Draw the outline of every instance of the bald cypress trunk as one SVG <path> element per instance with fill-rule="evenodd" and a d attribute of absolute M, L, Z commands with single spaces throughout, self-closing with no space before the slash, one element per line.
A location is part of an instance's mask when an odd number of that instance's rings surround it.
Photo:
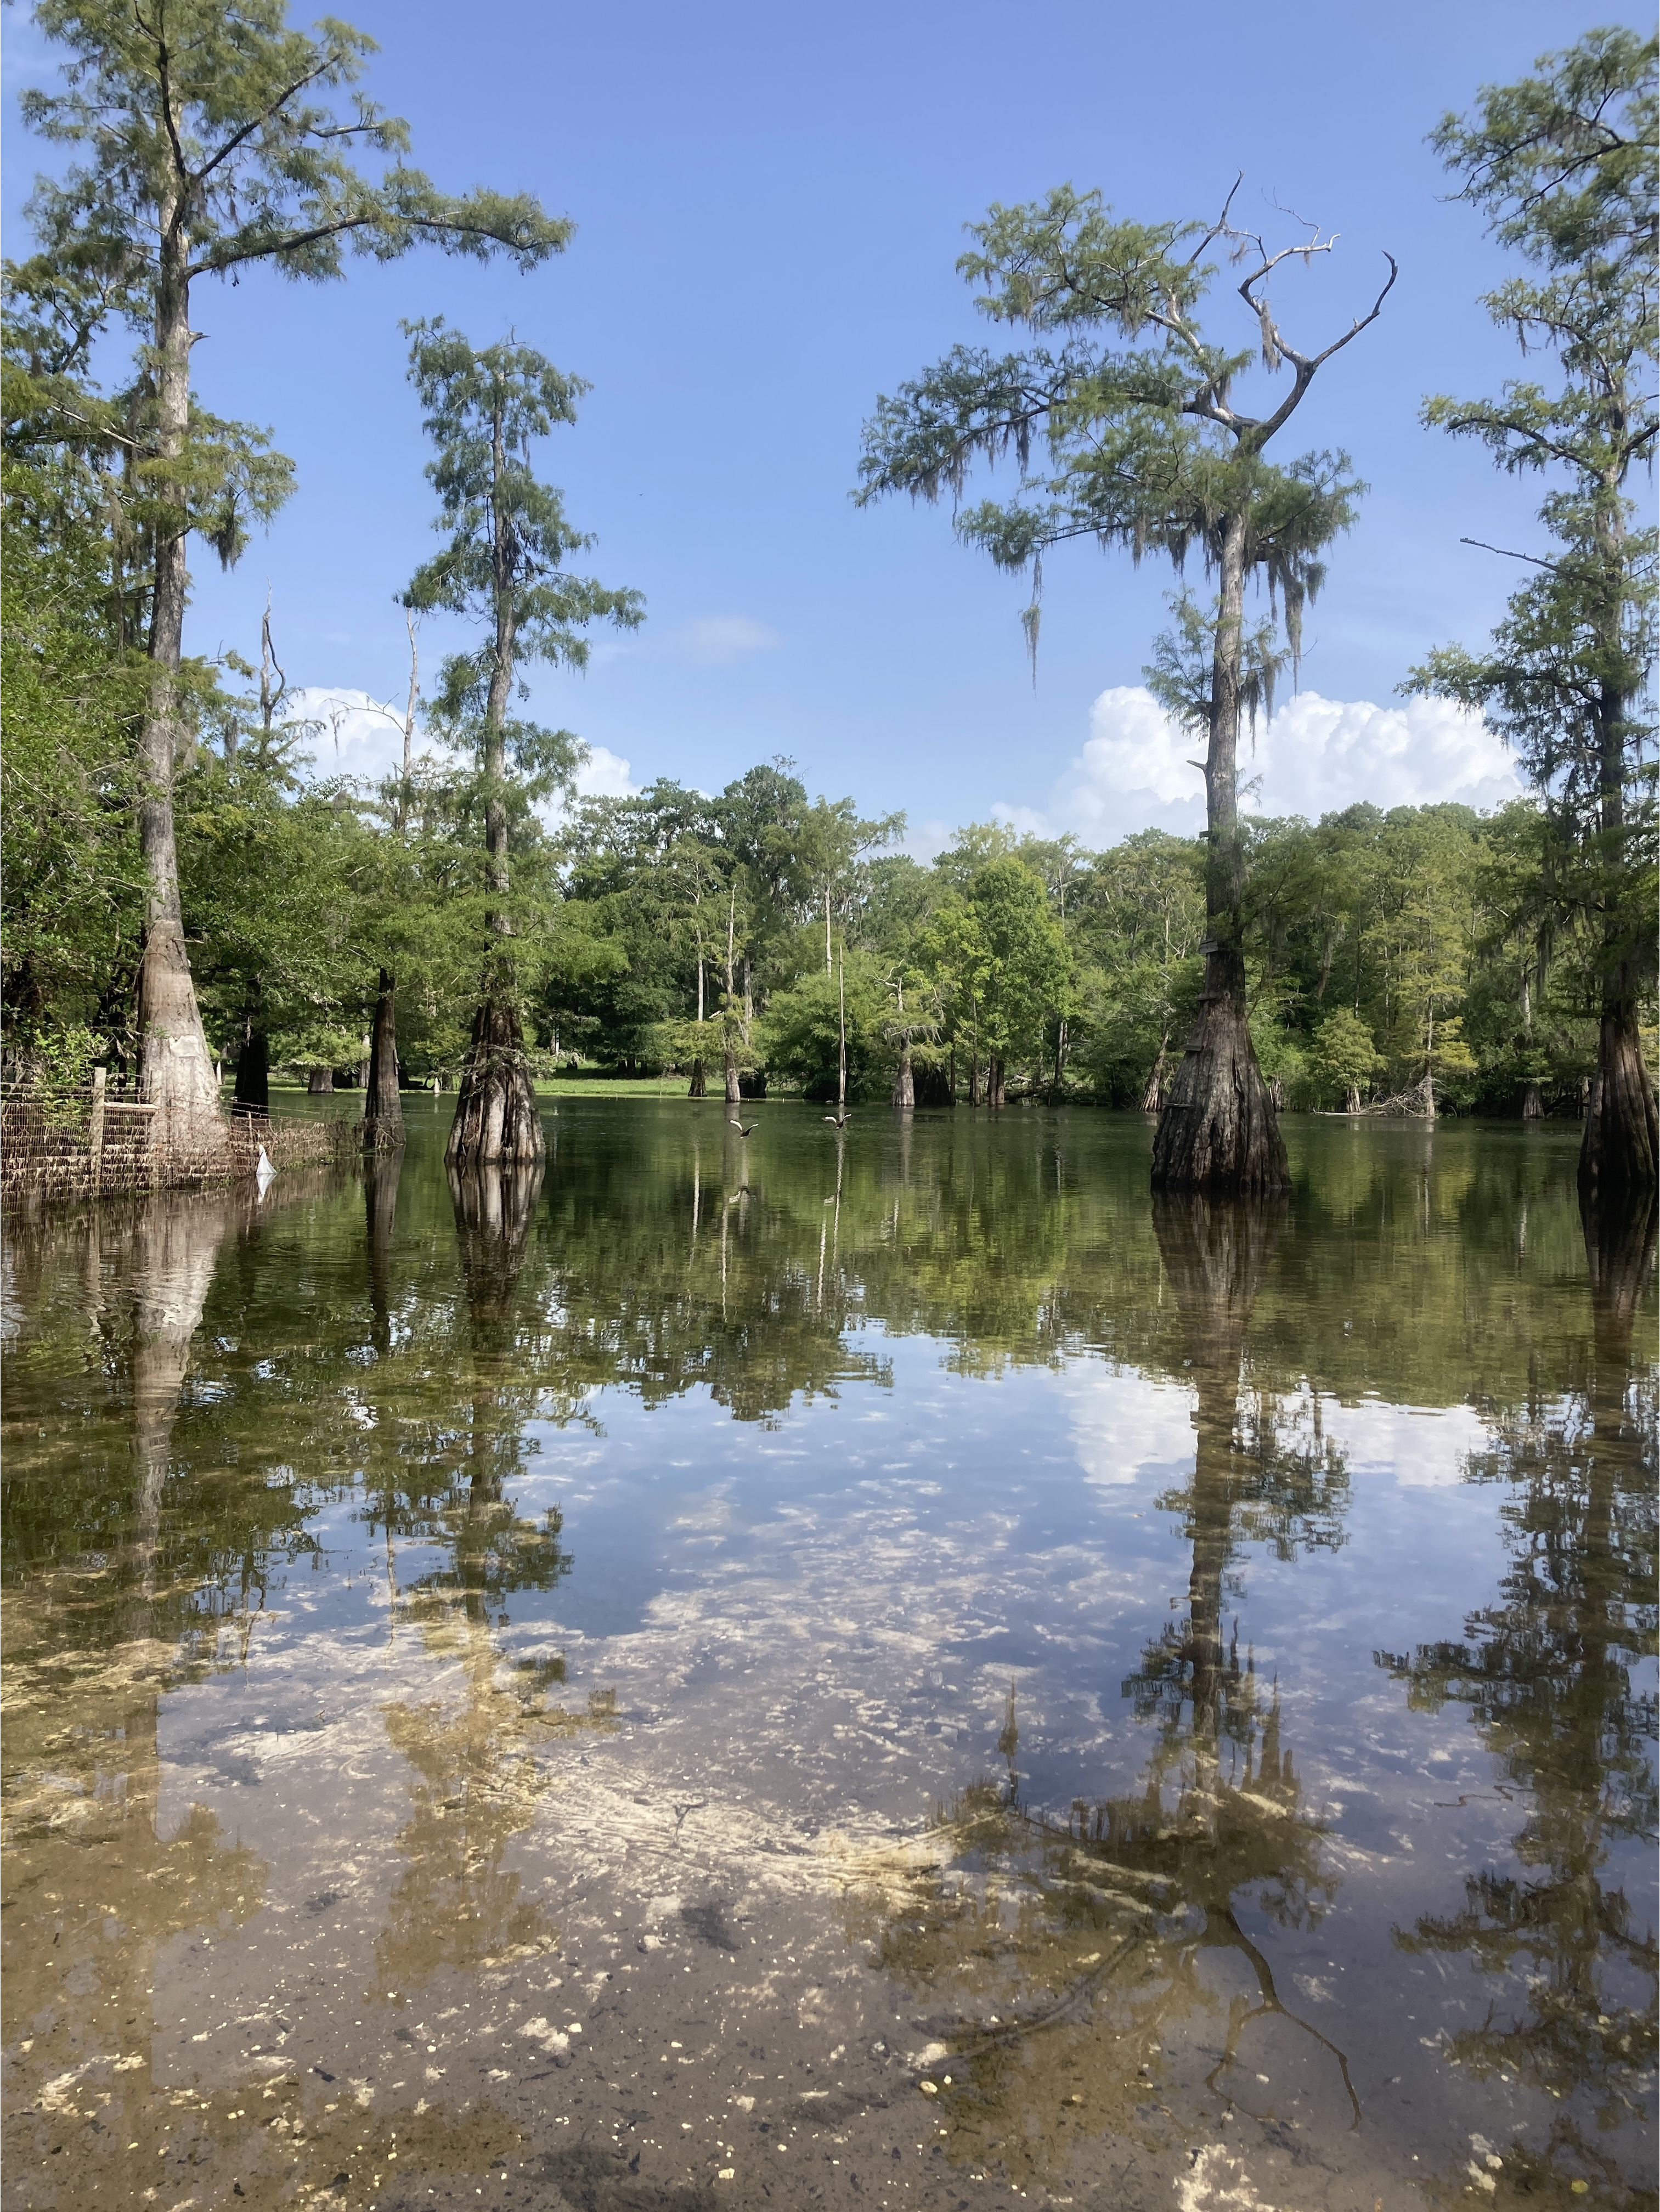
<path fill-rule="evenodd" d="M 1161 1112 L 1164 1104 L 1168 1051 L 1168 1037 L 1162 1036 L 1158 1053 L 1142 1096 L 1141 1110 L 1144 1114 L 1156 1115 Z"/>
<path fill-rule="evenodd" d="M 485 712 L 484 748 L 486 869 L 488 887 L 496 903 L 487 916 L 487 927 L 496 942 L 483 979 L 483 999 L 476 1015 L 445 1158 L 454 1166 L 535 1162 L 544 1158 L 544 1143 L 524 1046 L 511 958 L 512 919 L 506 904 L 510 890 L 508 830 L 505 798 L 506 720 L 512 692 L 517 641 L 511 530 L 499 497 L 508 468 L 499 400 L 492 440 L 493 484 L 497 495 L 494 524 L 496 639 Z"/>
<path fill-rule="evenodd" d="M 1627 867 L 1625 799 L 1630 701 L 1606 685 L 1598 705 L 1598 823 L 1608 878 L 1603 894 L 1601 1013 L 1596 1074 L 1583 1133 L 1578 1174 L 1581 1193 L 1595 1206 L 1618 1206 L 1660 1183 L 1660 1127 L 1654 1089 L 1643 1060 L 1639 1025 L 1642 969 L 1623 878 Z M 1608 580 L 1602 619 L 1611 659 L 1619 648 L 1626 547 L 1622 514 L 1617 495 L 1607 500 L 1598 540 Z M 1652 946 L 1652 915 L 1645 912 L 1639 924 L 1648 946 Z"/>
<path fill-rule="evenodd" d="M 519 1017 L 512 1005 L 501 998 L 487 999 L 476 1013 L 453 1123 L 445 1156 L 451 1167 L 539 1163 L 545 1148 L 538 1113 L 529 1079 Z"/>
<path fill-rule="evenodd" d="M 894 1106 L 903 1109 L 914 1109 L 915 1102 L 914 1074 L 910 1046 L 908 1039 L 901 1044 L 891 1100 Z"/>
<path fill-rule="evenodd" d="M 1243 514 L 1234 514 L 1225 523 L 1220 564 L 1220 603 L 1213 660 L 1210 738 L 1205 770 L 1207 817 L 1206 972 L 1200 1016 L 1171 1088 L 1155 1135 L 1152 1183 L 1159 1190 L 1269 1191 L 1284 1188 L 1290 1178 L 1284 1144 L 1249 1031 L 1243 938 L 1244 858 L 1237 812 L 1237 760 L 1240 713 L 1246 525 Z"/>
<path fill-rule="evenodd" d="M 395 977 L 389 970 L 380 969 L 373 1029 L 365 1114 L 365 1133 L 368 1143 L 379 1146 L 399 1146 L 404 1139 L 397 1063 Z"/>
<path fill-rule="evenodd" d="M 1584 1127 L 1578 1170 L 1581 1188 L 1597 1203 L 1619 1204 L 1630 1196 L 1655 1188 L 1660 1146 L 1654 1091 L 1642 1057 L 1636 994 L 1623 995 L 1617 986 L 1605 996 L 1599 1035 L 1598 1066 Z"/>
<path fill-rule="evenodd" d="M 152 1136 L 157 1156 L 210 1146 L 223 1136 L 223 1117 L 188 960 L 179 896 L 173 800 L 174 763 L 186 738 L 179 711 L 179 681 L 188 586 L 185 501 L 182 485 L 164 480 L 160 488 L 164 521 L 158 530 L 150 640 L 151 695 L 137 744 L 141 785 L 137 811 L 140 847 L 147 874 L 144 946 L 138 972 L 137 1014 L 139 1098 L 158 1109 Z M 161 206 L 161 238 L 155 313 L 156 450 L 163 465 L 177 465 L 183 456 L 190 412 L 189 243 L 180 201 L 169 198 Z"/>

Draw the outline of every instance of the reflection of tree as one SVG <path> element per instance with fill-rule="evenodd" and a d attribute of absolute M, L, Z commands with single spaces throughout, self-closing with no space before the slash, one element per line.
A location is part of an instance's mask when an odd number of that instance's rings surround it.
<path fill-rule="evenodd" d="M 1633 1380 L 1631 1345 L 1635 1311 L 1652 1272 L 1655 1222 L 1651 1206 L 1618 1218 L 1586 1218 L 1594 1322 L 1590 1369 L 1566 1395 L 1541 1389 L 1497 1427 L 1490 1447 L 1471 1462 L 1470 1477 L 1512 1486 L 1504 1512 L 1511 1556 L 1497 1601 L 1467 1619 L 1463 1638 L 1379 1657 L 1423 1711 L 1462 1703 L 1510 1784 L 1529 1794 L 1530 1810 L 1513 1844 L 1519 1872 L 1486 1869 L 1468 1878 L 1462 1911 L 1422 1918 L 1396 1939 L 1410 1952 L 1462 1954 L 1499 1979 L 1483 2024 L 1449 2039 L 1448 2053 L 1477 2074 L 1503 2069 L 1549 2093 L 1555 2106 L 1548 2148 L 1509 2158 L 1506 2186 L 1538 2186 L 1553 2164 L 1619 2188 L 1614 2160 L 1582 2131 L 1573 2094 L 1590 2095 L 1599 2129 L 1611 2130 L 1640 2110 L 1642 2077 L 1655 2053 L 1656 1934 L 1608 1869 L 1615 1845 L 1653 1838 L 1657 1808 L 1649 1747 L 1655 1732 L 1655 1698 L 1633 1681 L 1633 1668 L 1654 1652 L 1656 1408 L 1651 1390 Z"/>
<path fill-rule="evenodd" d="M 364 1164 L 364 1197 L 369 1269 L 371 1337 L 378 1360 L 384 1361 L 392 1354 L 393 1342 L 392 1266 L 398 1192 L 404 1165 L 404 1152 L 400 1149 L 367 1154 Z"/>
<path fill-rule="evenodd" d="M 1269 1541 L 1287 1558 L 1295 1547 L 1339 1542 L 1347 1481 L 1340 1455 L 1322 1432 L 1317 1400 L 1295 1401 L 1288 1419 L 1267 1391 L 1250 1392 L 1241 1419 L 1240 1384 L 1245 1329 L 1283 1210 L 1168 1196 L 1155 1200 L 1154 1217 L 1160 1252 L 1181 1312 L 1189 1376 L 1196 1394 L 1195 1471 L 1188 1489 L 1159 1500 L 1163 1510 L 1181 1511 L 1192 1553 L 1188 1615 L 1149 1652 L 1143 1671 L 1126 1686 L 1142 1711 L 1160 1710 L 1194 1763 L 1189 1788 L 1201 1802 L 1212 1790 L 1221 1746 L 1250 1738 L 1257 1724 L 1254 1671 L 1224 1650 L 1223 1600 L 1227 1571 L 1241 1541 Z"/>
<path fill-rule="evenodd" d="M 551 1778 L 536 1757 L 539 1742 L 587 1727 L 611 1725 L 609 1702 L 596 1698 L 581 1717 L 548 1702 L 548 1692 L 564 1677 L 563 1659 L 525 1660 L 509 1672 L 493 1632 L 507 1617 L 498 1610 L 514 1590 L 551 1588 L 569 1568 L 556 1509 L 536 1522 L 521 1516 L 506 1486 L 524 1471 L 525 1431 L 541 1395 L 524 1376 L 523 1338 L 527 1321 L 518 1294 L 543 1170 L 533 1166 L 449 1170 L 466 1319 L 467 1419 L 462 1430 L 440 1440 L 435 1461 L 448 1480 L 435 1492 L 429 1468 L 417 1494 L 379 1499 L 389 1525 L 419 1536 L 438 1563 L 410 1581 L 398 1609 L 418 1626 L 428 1652 L 459 1668 L 459 1698 L 398 1703 L 386 1710 L 387 1735 L 414 1770 L 413 1810 L 397 1842 L 409 1864 L 394 1888 L 376 1953 L 384 1987 L 404 1992 L 440 1968 L 487 1965 L 550 1948 L 558 1936 L 503 1858 L 511 1838 L 529 1826 Z"/>
<path fill-rule="evenodd" d="M 739 1419 L 771 1420 L 793 1401 L 888 1372 L 860 1325 L 939 1340 L 958 1372 L 990 1375 L 1008 1365 L 1049 1364 L 1087 1349 L 1154 1373 L 1181 1372 L 1185 1349 L 1145 1196 L 1145 1129 L 1103 1115 L 1080 1124 L 1033 1112 L 996 1128 L 966 1115 L 919 1115 L 914 1125 L 855 1118 L 838 1156 L 816 1118 L 770 1108 L 745 1150 L 733 1136 L 724 1189 L 709 1172 L 725 1154 L 688 1136 L 684 1110 L 561 1119 L 560 1172 L 544 1198 L 521 1284 L 525 1357 L 561 1406 L 614 1384 L 654 1405 L 701 1388 Z M 1542 1154 L 1487 1146 L 1449 1123 L 1427 1157 L 1414 1132 L 1324 1124 L 1304 1133 L 1314 1170 L 1253 1312 L 1251 1385 L 1351 1401 L 1371 1390 L 1421 1407 L 1462 1401 L 1472 1381 L 1496 1400 L 1525 1390 L 1532 1348 L 1553 1338 L 1557 1280 L 1582 1266 L 1572 1186 Z M 1514 1224 L 1527 1209 L 1527 1265 L 1517 1271 Z M 533 1336 L 532 1314 L 559 1318 Z"/>
<path fill-rule="evenodd" d="M 451 1657 L 461 1669 L 459 1698 L 400 1703 L 386 1709 L 387 1736 L 414 1769 L 412 1813 L 396 1839 L 408 1865 L 394 1887 L 375 1954 L 386 1992 L 409 1992 L 441 1966 L 471 1967 L 534 1954 L 556 1945 L 558 1934 L 503 1860 L 509 1842 L 530 1826 L 553 1777 L 537 1754 L 555 1738 L 613 1727 L 611 1698 L 604 1692 L 591 1696 L 586 1713 L 568 1712 L 547 1696 L 565 1673 L 562 1659 L 526 1662 L 509 1671 L 489 1631 L 458 1607 L 447 1619 L 427 1618 L 427 1644 L 433 1656 Z"/>
<path fill-rule="evenodd" d="M 1158 1200 L 1155 1226 L 1197 1396 L 1192 1482 L 1164 1504 L 1183 1514 L 1193 1559 L 1186 1620 L 1153 1644 L 1125 1690 L 1160 1731 L 1139 1792 L 1074 1803 L 1065 1826 L 1019 1806 L 1012 1778 L 1018 1735 L 1012 1696 L 1000 1745 L 1011 1762 L 1011 1786 L 970 1790 L 938 1826 L 927 1865 L 873 1869 L 866 1922 L 885 1966 L 933 1998 L 953 2056 L 933 2069 L 953 2159 L 1000 2159 L 1014 2180 L 1056 2175 L 1085 2124 L 1168 2142 L 1171 2099 L 1197 2093 L 1178 2087 L 1168 2050 L 1177 2023 L 1212 2050 L 1203 2086 L 1230 2104 L 1255 2077 L 1244 2046 L 1254 2024 L 1277 2017 L 1306 2040 L 1338 2118 L 1359 2117 L 1343 2054 L 1282 2003 L 1270 1962 L 1239 1917 L 1246 1899 L 1281 1925 L 1310 1925 L 1325 1911 L 1332 1885 L 1284 1736 L 1278 1686 L 1265 1695 L 1223 1622 L 1228 1571 L 1243 1543 L 1270 1541 L 1280 1550 L 1340 1541 L 1347 1474 L 1306 1402 L 1239 1389 L 1246 1325 L 1280 1221 L 1273 1206 L 1172 1197 Z"/>
<path fill-rule="evenodd" d="M 9 2155 L 32 2168 L 68 2139 L 78 2160 L 100 2148 L 100 2130 L 148 2138 L 158 2099 L 152 2075 L 155 1955 L 176 1935 L 246 1923 L 264 1908 L 266 1869 L 253 1850 L 228 1842 L 213 1812 L 194 1804 L 170 1838 L 157 1832 L 162 1782 L 157 1721 L 164 1692 L 214 1659 L 228 1626 L 233 1661 L 246 1652 L 252 1590 L 266 1550 L 299 1540 L 295 1499 L 277 1490 L 214 1498 L 175 1441 L 197 1340 L 228 1235 L 255 1236 L 259 1225 L 243 1193 L 217 1192 L 159 1195 L 87 1214 L 64 1239 L 79 1239 L 78 1311 L 59 1310 L 46 1296 L 33 1317 L 47 1324 L 20 1346 L 8 1376 L 6 1664 L 4 1838 L 11 1901 L 4 1918 L 4 2043 L 33 2038 L 8 2106 Z M 103 1415 L 66 1452 L 59 1407 L 89 1342 L 97 1348 Z M 80 1323 L 80 1346 L 53 1332 Z"/>
<path fill-rule="evenodd" d="M 820 1146 L 787 1173 L 743 1150 L 729 1132 L 728 1188 L 709 1188 L 697 1149 L 636 1150 L 626 1137 L 582 1161 L 582 1174 L 562 1178 L 548 1210 L 545 1299 L 557 1309 L 563 1326 L 544 1334 L 537 1372 L 568 1403 L 592 1389 L 617 1384 L 658 1405 L 700 1388 L 739 1419 L 772 1421 L 796 1400 L 829 1393 L 852 1377 L 885 1381 L 887 1363 L 846 1342 L 860 1320 L 860 1284 L 842 1249 L 833 1164 Z"/>

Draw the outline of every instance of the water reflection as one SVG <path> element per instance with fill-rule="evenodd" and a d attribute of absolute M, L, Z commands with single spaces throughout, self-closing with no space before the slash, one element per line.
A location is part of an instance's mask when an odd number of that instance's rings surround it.
<path fill-rule="evenodd" d="M 1419 1917 L 1395 1937 L 1412 1956 L 1470 1955 L 1493 1979 L 1493 1999 L 1481 2024 L 1448 2036 L 1447 2057 L 1477 2077 L 1517 2078 L 1556 2105 L 1544 2142 L 1508 2141 L 1500 2172 L 1505 2199 L 1591 2184 L 1606 2202 L 1622 2191 L 1618 2150 L 1603 2141 L 1645 2112 L 1656 2049 L 1657 1950 L 1649 1861 L 1659 1813 L 1653 1767 L 1656 1552 L 1656 1403 L 1651 1376 L 1633 1373 L 1633 1324 L 1654 1261 L 1655 1220 L 1651 1206 L 1613 1217 L 1587 1212 L 1584 1224 L 1594 1324 L 1588 1360 L 1563 1390 L 1541 1384 L 1495 1421 L 1491 1444 L 1469 1467 L 1470 1480 L 1507 1486 L 1500 1507 L 1510 1561 L 1497 1595 L 1466 1617 L 1462 1638 L 1421 1645 L 1411 1656 L 1379 1655 L 1417 1708 L 1465 1707 L 1523 1820 L 1514 1839 L 1514 1870 L 1485 1867 L 1469 1875 L 1461 1911 Z M 1619 1845 L 1646 1845 L 1635 1868 Z"/>
<path fill-rule="evenodd" d="M 9 2144 L 52 2203 L 53 2159 L 150 2160 L 214 2203 L 283 2178 L 366 2203 L 391 2172 L 470 2175 L 519 2154 L 632 2160 L 660 2193 L 824 2143 L 815 2186 L 885 2185 L 902 2148 L 915 2203 L 947 2203 L 967 2171 L 1067 2186 L 1134 2149 L 1146 2187 L 1210 2203 L 1314 2202 L 1301 2158 L 1370 2203 L 1414 2150 L 1456 2191 L 1476 2185 L 1446 2146 L 1485 2130 L 1493 2190 L 1630 2186 L 1652 2085 L 1654 1942 L 1642 1850 L 1654 1826 L 1652 1224 L 1579 1225 L 1571 1154 L 1458 1133 L 1312 1132 L 1302 1186 L 1278 1210 L 1145 1199 L 1144 1131 L 1105 1117 L 905 1117 L 836 1132 L 771 1112 L 748 1141 L 682 1113 L 562 1109 L 547 1169 L 450 1176 L 420 1137 L 354 1178 L 282 1176 L 261 1208 L 225 1194 L 139 1201 L 19 1230 L 6 1462 Z M 633 1602 L 625 1631 L 580 1633 L 575 1612 L 605 1511 Z M 1443 1490 L 1415 1486 L 1453 1411 L 1485 1438 Z M 1137 1440 L 1147 1406 L 1192 1409 L 1185 1453 Z M 1354 1448 L 1375 1414 L 1419 1425 L 1387 1465 Z M 1084 1474 L 1072 1411 L 1084 1386 L 1108 1406 Z M 548 2138 L 547 2069 L 556 2059 L 573 2136 Z M 716 2017 L 732 2023 L 715 2055 L 676 2057 Z M 1400 1601 L 1402 1635 L 1358 1631 Z M 589 2013 L 584 2043 L 548 1992 Z"/>
<path fill-rule="evenodd" d="M 380 1493 L 387 1531 L 418 1537 L 430 1565 L 388 1592 L 399 1614 L 417 1625 L 428 1653 L 441 1668 L 440 1696 L 386 1706 L 386 1736 L 410 1768 L 413 1812 L 395 1838 L 407 1868 L 395 1884 L 375 1953 L 385 1996 L 419 1988 L 441 1968 L 480 1968 L 534 1956 L 556 1947 L 559 1933 L 502 1858 L 512 1838 L 529 1827 L 552 1778 L 536 1753 L 550 1735 L 614 1726 L 603 1698 L 581 1717 L 548 1699 L 566 1675 L 562 1655 L 506 1661 L 496 1632 L 510 1625 L 508 1601 L 517 1591 L 552 1589 L 570 1569 L 556 1507 L 537 1518 L 522 1515 L 507 1486 L 525 1472 L 527 1427 L 539 1396 L 518 1364 L 519 1283 L 544 1169 L 537 1164 L 447 1169 L 460 1262 L 466 1346 L 455 1381 L 468 1406 L 459 1432 L 426 1437 L 422 1480 L 416 1496 Z M 401 1161 L 380 1163 L 380 1178 L 396 1177 Z M 434 1493 L 434 1474 L 450 1478 Z"/>
<path fill-rule="evenodd" d="M 1283 2000 L 1268 1957 L 1241 1922 L 1245 1906 L 1279 1927 L 1317 1926 L 1337 1887 L 1321 1848 L 1326 1828 L 1304 1802 L 1282 1724 L 1280 1684 L 1265 1688 L 1225 1619 L 1230 1574 L 1248 1543 L 1270 1541 L 1281 1557 L 1341 1542 L 1346 1476 L 1341 1455 L 1303 1402 L 1241 1388 L 1247 1322 L 1286 1218 L 1283 1204 L 1164 1197 L 1154 1206 L 1158 1244 L 1181 1317 L 1183 1364 L 1196 1395 L 1191 1479 L 1158 1504 L 1179 1516 L 1190 1559 L 1186 1613 L 1149 1645 L 1122 1692 L 1158 1735 L 1138 1789 L 1075 1802 L 1065 1820 L 1020 1802 L 1015 1692 L 998 1743 L 1009 1762 L 1009 1784 L 972 1787 L 936 1823 L 933 1860 L 858 1900 L 854 1923 L 888 1970 L 927 1999 L 943 2048 L 932 2072 L 952 2159 L 982 2169 L 995 2160 L 1019 2186 L 1064 2176 L 1080 2136 L 1107 2126 L 1143 2139 L 1224 2125 L 1236 2106 L 1297 2126 L 1333 2117 L 1334 2097 L 1354 2126 L 1361 2112 L 1343 2051 Z M 1269 2026 L 1278 2026 L 1271 2094 L 1256 2063 Z"/>
<path fill-rule="evenodd" d="M 292 1500 L 267 1495 L 244 1515 L 168 1510 L 174 1443 L 195 1340 L 227 1236 L 249 1229 L 248 1202 L 239 1194 L 212 1193 L 89 1211 L 74 1225 L 58 1283 L 60 1324 L 79 1342 L 80 1366 L 120 1402 L 127 1449 L 63 1450 L 63 1438 L 9 1419 L 7 1451 L 8 1649 L 3 1835 L 8 1893 L 4 1921 L 4 2033 L 15 2063 L 12 2098 L 38 2121 L 27 2167 L 64 2156 L 64 2141 L 88 2134 L 96 2147 L 134 2143 L 154 2156 L 160 2109 L 155 2065 L 157 1966 L 166 1948 L 185 1936 L 248 1926 L 265 1905 L 268 1871 L 259 1855 L 200 1803 L 163 1833 L 159 1706 L 168 1691 L 244 1654 L 269 1559 L 306 1540 Z M 48 1301 L 42 1242 L 20 1242 L 20 1291 Z"/>

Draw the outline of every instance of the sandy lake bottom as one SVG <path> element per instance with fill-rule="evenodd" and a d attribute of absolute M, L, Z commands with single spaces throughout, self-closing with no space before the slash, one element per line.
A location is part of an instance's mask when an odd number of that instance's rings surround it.
<path fill-rule="evenodd" d="M 1096 2211 L 1654 2204 L 1656 1297 L 1644 1224 L 1587 1243 L 1574 1197 L 1575 1127 L 1288 1121 L 1295 1189 L 1268 1208 L 1151 1200 L 1139 1116 L 859 1112 L 842 1138 L 806 1107 L 763 1106 L 748 1140 L 709 1103 L 562 1101 L 539 1175 L 447 1179 L 435 1107 L 412 1101 L 409 1146 L 355 1173 L 292 1171 L 270 1190 L 170 1194 L 15 1219 L 8 1226 L 4 1500 L 4 2202 L 7 2208 L 540 2207 L 549 2212 L 1073 2204 Z"/>

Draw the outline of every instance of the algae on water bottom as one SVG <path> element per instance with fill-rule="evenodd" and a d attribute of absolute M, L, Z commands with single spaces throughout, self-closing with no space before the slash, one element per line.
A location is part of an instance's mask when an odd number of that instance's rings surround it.
<path fill-rule="evenodd" d="M 84 1205 L 11 1232 L 6 1425 L 6 2204 L 952 2205 L 1006 2194 L 1098 2207 L 1651 2202 L 1654 2073 L 1654 1297 L 1645 1223 L 1602 1229 L 1589 1263 L 1573 1190 L 1574 1131 L 1289 1124 L 1294 1189 L 1256 1207 L 1147 1197 L 1146 1125 L 1096 1114 L 860 1114 L 840 1139 L 806 1108 L 766 1107 L 740 1141 L 716 1102 L 560 1102 L 539 1176 L 447 1177 L 443 1109 L 413 1108 L 407 1152 L 240 1189 Z"/>

